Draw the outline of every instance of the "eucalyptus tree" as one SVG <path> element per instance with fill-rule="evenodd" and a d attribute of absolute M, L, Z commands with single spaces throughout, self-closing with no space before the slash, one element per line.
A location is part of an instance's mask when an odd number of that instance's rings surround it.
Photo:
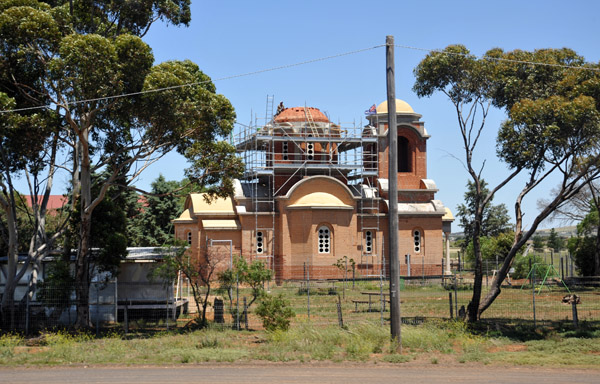
<path fill-rule="evenodd" d="M 13 0 L 4 4 L 0 10 L 1 67 L 6 71 L 10 87 L 22 93 L 29 93 L 43 101 L 43 105 L 53 109 L 61 120 L 60 128 L 62 142 L 69 150 L 73 201 L 78 203 L 79 227 L 75 273 L 77 304 L 77 326 L 84 327 L 89 324 L 88 292 L 91 269 L 90 261 L 92 213 L 101 202 L 109 189 L 116 184 L 130 184 L 150 165 L 172 150 L 190 158 L 191 166 L 187 173 L 197 182 L 211 184 L 211 193 L 223 195 L 231 192 L 232 182 L 225 178 L 239 174 L 241 165 L 232 146 L 218 140 L 230 134 L 235 116 L 232 106 L 224 96 L 217 93 L 212 80 L 190 61 L 169 61 L 154 65 L 152 50 L 138 35 L 145 33 L 155 19 L 160 19 L 176 25 L 189 23 L 189 0 L 143 0 L 135 3 L 145 11 L 140 14 L 129 8 L 134 2 L 102 1 L 81 2 L 55 1 L 51 5 L 33 0 Z M 93 185 L 92 174 L 101 172 L 107 176 L 97 185 Z"/>
<path fill-rule="evenodd" d="M 600 119 L 598 110 L 600 99 L 600 76 L 598 65 L 586 63 L 583 58 L 570 49 L 544 49 L 531 52 L 515 50 L 509 53 L 497 48 L 488 51 L 483 59 L 477 59 L 462 45 L 452 45 L 441 51 L 430 52 L 415 69 L 416 80 L 414 89 L 418 96 L 423 97 L 439 92 L 447 96 L 455 109 L 464 152 L 464 165 L 475 187 L 472 239 L 475 257 L 475 279 L 472 299 L 468 306 L 468 319 L 475 322 L 501 292 L 501 286 L 518 252 L 545 218 L 575 195 L 588 183 L 598 178 Z M 483 275 L 480 236 L 484 210 L 498 191 L 515 179 L 519 175 L 526 180 L 514 196 L 515 231 L 512 245 L 486 296 L 482 299 L 482 281 Z M 497 158 L 506 165 L 507 171 L 498 184 L 485 191 L 481 183 L 485 163 L 476 163 L 475 156 L 491 108 L 498 108 L 506 114 L 506 120 L 498 127 L 496 140 Z M 527 230 L 523 228 L 523 199 L 539 190 L 540 184 L 551 177 L 560 179 L 559 186 L 552 192 L 547 202 L 530 222 Z"/>
<path fill-rule="evenodd" d="M 33 266 L 30 276 L 28 289 L 24 296 L 17 300 L 22 301 L 35 290 L 41 259 L 48 254 L 64 230 L 69 215 L 62 215 L 55 211 L 52 216 L 54 233 L 48 235 L 46 216 L 51 189 L 57 167 L 55 163 L 59 149 L 60 132 L 56 128 L 56 116 L 50 111 L 24 114 L 4 113 L 0 120 L 0 226 L 2 254 L 7 256 L 7 265 L 3 272 L 5 279 L 4 289 L 0 305 L 0 328 L 15 328 L 15 293 L 17 285 L 27 272 L 29 264 Z M 0 91 L 0 110 L 6 111 L 15 108 L 17 101 L 28 102 L 25 96 L 13 93 L 11 95 Z M 25 178 L 29 195 L 33 197 L 29 201 L 14 187 L 17 178 Z M 19 254 L 25 254 L 24 263 L 19 263 Z M 4 79 L 0 83 L 4 85 Z"/>

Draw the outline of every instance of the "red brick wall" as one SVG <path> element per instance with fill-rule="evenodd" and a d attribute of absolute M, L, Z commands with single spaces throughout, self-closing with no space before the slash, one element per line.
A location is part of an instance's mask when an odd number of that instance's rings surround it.
<path fill-rule="evenodd" d="M 398 172 L 398 189 L 419 189 L 421 179 L 427 179 L 427 165 L 426 140 L 419 135 L 411 128 L 407 126 L 398 126 L 398 136 L 402 136 L 407 138 L 409 142 L 409 147 L 413 152 L 411 156 L 412 172 Z M 379 149 L 379 178 L 388 178 L 389 174 L 389 150 L 387 138 L 385 137 L 381 139 Z"/>

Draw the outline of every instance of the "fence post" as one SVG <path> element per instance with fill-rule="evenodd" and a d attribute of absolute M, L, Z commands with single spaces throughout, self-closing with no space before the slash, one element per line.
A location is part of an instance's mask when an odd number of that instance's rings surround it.
<path fill-rule="evenodd" d="M 179 280 L 178 278 L 178 283 L 177 290 L 172 298 L 173 304 L 172 315 L 174 322 L 175 326 L 177 323 L 176 324 L 177 318 L 177 300 L 179 289 Z M 173 285 L 175 284 L 172 284 L 172 288 L 171 292 L 173 292 Z"/>
<path fill-rule="evenodd" d="M 422 284 L 424 287 L 425 283 L 425 264 L 424 255 L 422 258 Z"/>
<path fill-rule="evenodd" d="M 239 303 L 239 271 L 236 271 L 236 330 L 239 331 L 240 329 L 240 313 L 239 308 L 240 310 Z"/>
<path fill-rule="evenodd" d="M 457 289 L 457 279 L 455 275 L 454 277 L 454 296 L 455 308 L 455 312 L 457 315 L 458 317 L 458 306 Z"/>
<path fill-rule="evenodd" d="M 116 277 L 114 283 L 115 283 L 114 294 L 114 307 L 115 323 L 118 323 L 118 281 Z"/>
<path fill-rule="evenodd" d="M 572 300 L 571 304 L 572 304 L 573 323 L 574 328 L 577 329 L 578 327 L 578 320 L 577 305 L 576 300 Z"/>
<path fill-rule="evenodd" d="M 337 306 L 338 316 L 338 321 L 340 328 L 344 328 L 342 312 L 341 303 L 341 299 L 339 295 L 338 293 L 338 296 Z"/>
<path fill-rule="evenodd" d="M 449 295 L 449 303 L 450 315 L 450 319 L 453 319 L 453 306 L 452 297 L 452 293 L 450 290 Z"/>
<path fill-rule="evenodd" d="M 307 317 L 309 321 L 310 319 L 310 268 L 309 266 L 306 270 L 307 274 L 306 273 L 307 279 Z"/>
<path fill-rule="evenodd" d="M 345 269 L 344 273 L 343 290 L 343 296 L 345 300 L 345 290 L 347 278 L 348 268 L 348 260 L 349 259 L 345 258 Z"/>
<path fill-rule="evenodd" d="M 128 299 L 126 298 L 125 297 L 124 315 L 124 319 L 125 335 L 129 334 L 128 333 Z"/>
<path fill-rule="evenodd" d="M 570 262 L 571 260 L 570 267 L 570 276 L 573 277 L 574 275 L 574 262 L 571 256 L 570 251 L 569 253 L 569 259 L 571 259 Z"/>
<path fill-rule="evenodd" d="M 534 329 L 536 329 L 536 312 L 535 293 L 535 278 L 536 280 L 535 273 L 535 269 L 536 268 L 532 269 L 532 293 L 533 313 L 533 319 Z"/>
<path fill-rule="evenodd" d="M 248 330 L 248 320 L 247 303 L 246 298 L 244 295 L 243 299 L 244 315 L 245 329 Z"/>
<path fill-rule="evenodd" d="M 562 256 L 560 258 L 560 266 L 561 274 L 561 278 L 564 282 L 564 260 Z"/>
<path fill-rule="evenodd" d="M 532 262 L 531 257 L 529 257 L 528 262 L 528 268 L 530 272 L 532 269 Z M 529 279 L 529 283 L 532 284 L 533 284 L 532 281 L 533 281 L 531 275 L 530 275 Z"/>
<path fill-rule="evenodd" d="M 166 329 L 168 332 L 169 328 L 169 299 L 168 288 L 168 284 L 165 288 L 166 300 L 166 305 L 165 309 L 166 317 Z"/>
<path fill-rule="evenodd" d="M 96 285 L 96 337 L 100 336 L 99 335 L 99 319 L 100 315 L 99 292 L 99 288 L 98 283 L 94 284 Z"/>
<path fill-rule="evenodd" d="M 30 293 L 28 292 L 26 296 L 26 319 L 25 334 L 28 335 L 29 335 L 30 314 Z"/>
<path fill-rule="evenodd" d="M 489 270 L 488 261 L 486 258 L 485 263 L 486 261 L 486 287 L 490 286 L 489 285 Z"/>

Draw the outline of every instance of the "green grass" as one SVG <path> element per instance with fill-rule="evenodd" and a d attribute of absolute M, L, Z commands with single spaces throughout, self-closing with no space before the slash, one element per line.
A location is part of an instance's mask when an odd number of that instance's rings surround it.
<path fill-rule="evenodd" d="M 487 364 L 574 366 L 596 368 L 600 365 L 600 332 L 596 330 L 586 331 L 579 337 L 573 337 L 572 331 L 547 332 L 527 341 L 512 337 L 508 326 L 487 333 L 484 326 L 472 328 L 459 321 L 427 321 L 419 325 L 402 326 L 402 354 L 396 353 L 389 337 L 389 329 L 375 322 L 367 321 L 350 325 L 345 330 L 335 326 L 319 327 L 308 322 L 298 323 L 287 332 L 242 331 L 214 328 L 185 332 L 162 332 L 152 336 L 111 334 L 97 339 L 87 334 L 47 333 L 35 339 L 25 339 L 16 335 L 0 336 L 0 366 L 36 366 L 102 364 L 136 365 L 193 364 L 203 362 L 227 362 L 261 360 L 282 362 L 333 361 L 406 363 L 414 360 L 426 361 L 432 364 L 477 362 Z"/>
<path fill-rule="evenodd" d="M 180 327 L 160 332 L 146 330 L 139 325 L 125 336 L 120 325 L 97 338 L 89 333 L 48 332 L 29 339 L 13 334 L 0 335 L 0 366 L 32 366 L 101 364 L 151 365 L 246 361 L 340 361 L 406 363 L 416 360 L 434 364 L 477 362 L 485 364 L 546 365 L 600 367 L 600 291 L 594 290 L 582 292 L 582 302 L 579 306 L 580 328 L 575 330 L 570 322 L 571 308 L 560 303 L 563 292 L 557 289 L 536 296 L 537 312 L 535 329 L 531 309 L 531 291 L 506 287 L 496 302 L 485 312 L 481 323 L 469 326 L 461 321 L 449 320 L 448 291 L 438 286 L 407 286 L 401 292 L 402 316 L 406 319 L 426 318 L 424 322 L 402 326 L 402 354 L 397 353 L 389 337 L 389 309 L 379 313 L 380 303 L 373 304 L 374 312 L 368 312 L 364 303 L 356 310 L 352 300 L 366 299 L 360 292 L 388 292 L 388 286 L 380 287 L 378 281 L 356 281 L 354 290 L 349 280 L 344 293 L 341 281 L 335 284 L 342 306 L 344 329 L 339 327 L 337 309 L 338 295 L 323 294 L 300 292 L 297 285 L 271 286 L 271 294 L 282 294 L 290 301 L 296 315 L 288 332 L 265 332 L 259 319 L 250 311 L 250 331 L 233 331 L 231 327 L 214 325 L 202 330 L 183 327 L 192 317 L 180 322 Z M 458 290 L 458 307 L 468 304 L 471 292 Z M 241 289 L 241 295 L 248 295 L 247 290 Z M 318 293 L 329 293 L 328 287 Z M 225 314 L 226 322 L 232 318 Z"/>

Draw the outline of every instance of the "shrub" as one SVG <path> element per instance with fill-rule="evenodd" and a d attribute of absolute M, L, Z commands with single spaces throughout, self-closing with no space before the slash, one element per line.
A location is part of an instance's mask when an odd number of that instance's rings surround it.
<path fill-rule="evenodd" d="M 536 273 L 536 279 L 542 278 L 546 274 L 549 267 L 541 256 L 531 254 L 527 256 L 518 256 L 515 260 L 513 266 L 515 271 L 511 276 L 516 279 L 521 279 L 526 278 L 531 271 L 530 266 L 530 259 L 531 261 L 531 267 L 533 264 L 537 264 Z"/>
<path fill-rule="evenodd" d="M 290 321 L 295 315 L 294 311 L 290 308 L 290 302 L 284 298 L 282 294 L 275 296 L 271 296 L 267 295 L 263 297 L 255 312 L 262 320 L 264 328 L 268 331 L 283 330 L 285 331 L 289 329 Z"/>
<path fill-rule="evenodd" d="M 573 256 L 578 273 L 583 276 L 594 276 L 594 262 L 596 246 L 596 237 L 587 236 L 585 237 L 569 238 L 568 246 L 569 250 Z"/>

